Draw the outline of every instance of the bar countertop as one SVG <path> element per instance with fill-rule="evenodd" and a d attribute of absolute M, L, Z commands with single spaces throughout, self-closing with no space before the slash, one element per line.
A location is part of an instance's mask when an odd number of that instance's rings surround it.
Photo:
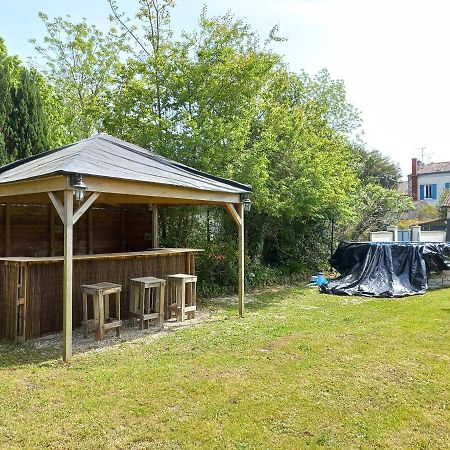
<path fill-rule="evenodd" d="M 134 252 L 112 253 L 100 254 L 78 255 L 73 255 L 73 261 L 82 260 L 118 259 L 123 259 L 134 258 L 170 255 L 184 253 L 195 253 L 205 251 L 201 249 L 181 248 L 158 248 L 153 250 Z M 52 263 L 64 261 L 64 256 L 51 256 L 47 257 L 0 257 L 0 261 L 11 262 L 40 263 Z"/>

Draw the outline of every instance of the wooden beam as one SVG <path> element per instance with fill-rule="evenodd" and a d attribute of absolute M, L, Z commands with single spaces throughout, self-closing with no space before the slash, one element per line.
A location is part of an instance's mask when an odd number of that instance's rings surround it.
<path fill-rule="evenodd" d="M 155 248 L 159 248 L 159 231 L 158 212 L 158 205 L 154 204 L 152 204 L 152 247 Z"/>
<path fill-rule="evenodd" d="M 244 276 L 244 206 L 241 202 L 238 206 L 238 212 L 241 222 L 238 226 L 238 255 L 239 267 L 238 284 L 239 306 L 239 313 L 240 317 L 244 317 L 244 299 L 245 295 Z"/>
<path fill-rule="evenodd" d="M 161 184 L 106 178 L 88 176 L 83 176 L 83 180 L 90 191 L 113 194 L 130 195 L 140 197 L 156 197 L 162 199 L 171 199 L 171 201 L 177 201 L 180 205 L 187 201 L 208 203 L 216 204 L 225 202 L 230 203 L 240 203 L 240 194 L 215 191 L 202 190 Z"/>
<path fill-rule="evenodd" d="M 73 224 L 75 225 L 77 222 L 88 209 L 95 201 L 100 195 L 101 194 L 97 192 L 93 192 L 90 196 L 82 205 L 82 206 L 77 209 L 73 216 Z"/>
<path fill-rule="evenodd" d="M 65 224 L 66 217 L 65 212 L 65 207 L 55 193 L 56 192 L 47 192 L 48 195 L 60 218 L 63 224 Z M 65 191 L 64 196 L 66 199 L 66 192 L 68 191 Z M 73 203 L 73 198 L 72 200 L 72 205 Z M 73 192 L 72 190 L 72 194 L 73 196 Z"/>
<path fill-rule="evenodd" d="M 70 361 L 72 354 L 72 288 L 73 266 L 73 191 L 67 189 L 64 193 L 64 211 L 65 215 L 64 226 L 64 274 L 63 297 L 63 360 L 66 362 Z"/>
<path fill-rule="evenodd" d="M 59 191 L 64 190 L 66 186 L 66 181 L 64 176 L 57 176 L 53 177 L 50 177 L 17 182 L 5 183 L 0 184 L 0 197 L 7 196 L 18 196 L 27 194 L 31 194 Z"/>
<path fill-rule="evenodd" d="M 238 226 L 240 226 L 242 222 L 241 218 L 235 208 L 233 204 L 225 203 L 224 202 L 224 206 L 227 211 L 233 219 Z"/>
<path fill-rule="evenodd" d="M 11 209 L 9 204 L 6 204 L 5 207 L 5 256 L 11 256 Z"/>

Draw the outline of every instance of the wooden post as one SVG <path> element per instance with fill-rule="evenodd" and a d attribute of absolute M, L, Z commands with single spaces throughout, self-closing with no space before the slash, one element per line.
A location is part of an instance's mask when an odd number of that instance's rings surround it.
<path fill-rule="evenodd" d="M 158 207 L 155 203 L 152 206 L 152 247 L 155 248 L 159 248 L 159 234 L 158 213 Z"/>
<path fill-rule="evenodd" d="M 70 361 L 72 354 L 72 288 L 73 266 L 73 191 L 69 190 L 64 190 L 64 214 L 65 218 L 64 231 L 64 275 L 63 298 L 63 360 L 66 362 Z"/>
<path fill-rule="evenodd" d="M 6 204 L 5 207 L 5 256 L 11 256 L 11 209 L 9 204 Z"/>
<path fill-rule="evenodd" d="M 88 213 L 88 254 L 93 254 L 94 252 L 93 245 L 94 247 L 94 239 L 93 218 L 93 210 L 89 208 Z"/>
<path fill-rule="evenodd" d="M 236 207 L 230 203 L 224 203 L 223 205 L 235 222 L 238 228 L 238 262 L 239 266 L 238 281 L 238 292 L 239 314 L 242 318 L 244 314 L 244 295 L 245 291 L 244 280 L 244 204 L 242 203 L 237 204 Z"/>
<path fill-rule="evenodd" d="M 241 220 L 238 226 L 238 250 L 239 272 L 238 290 L 239 298 L 239 314 L 242 318 L 244 314 L 244 295 L 245 291 L 244 282 L 244 207 L 243 202 L 237 205 L 239 215 Z"/>
<path fill-rule="evenodd" d="M 49 220 L 50 224 L 49 228 L 50 234 L 49 251 L 49 255 L 51 256 L 55 256 L 55 209 L 50 204 L 49 211 Z"/>

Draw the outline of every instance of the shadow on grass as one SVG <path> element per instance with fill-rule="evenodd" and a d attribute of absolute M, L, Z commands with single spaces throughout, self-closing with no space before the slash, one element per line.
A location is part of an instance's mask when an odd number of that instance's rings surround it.
<path fill-rule="evenodd" d="M 31 343 L 21 344 L 17 344 L 6 342 L 0 342 L 0 370 L 5 369 L 18 369 L 23 366 L 40 364 L 51 361 L 54 362 L 61 358 L 61 351 L 56 348 L 40 349 L 33 347 Z"/>
<path fill-rule="evenodd" d="M 109 350 L 124 344 L 144 339 L 158 339 L 183 329 L 192 328 L 217 319 L 212 316 L 206 316 L 203 309 L 203 317 L 183 322 L 171 321 L 166 322 L 163 330 L 151 325 L 148 329 L 141 330 L 137 327 L 130 326 L 129 322 L 125 319 L 120 337 L 116 337 L 114 332 L 108 333 L 103 341 L 96 341 L 92 333 L 85 339 L 82 327 L 73 328 L 72 336 L 74 356 L 90 352 L 95 352 Z M 31 365 L 62 365 L 62 332 L 39 337 L 28 341 L 24 344 L 16 344 L 8 342 L 0 342 L 0 369 L 17 369 Z"/>
<path fill-rule="evenodd" d="M 286 297 L 287 293 L 293 297 L 305 295 L 308 289 L 304 286 L 297 285 L 295 286 L 279 286 L 265 289 L 264 291 L 254 291 L 245 295 L 245 310 L 250 311 L 257 311 L 276 306 L 282 302 Z M 206 306 L 211 308 L 218 307 L 222 308 L 231 313 L 238 311 L 238 296 L 233 296 L 231 297 L 226 297 L 203 299 L 202 302 Z"/>
<path fill-rule="evenodd" d="M 25 366 L 32 365 L 53 364 L 58 365 L 62 363 L 62 353 L 61 346 L 63 336 L 59 333 L 31 340 L 23 344 L 17 344 L 6 342 L 0 342 L 0 369 L 18 369 Z M 157 328 L 143 332 L 136 329 L 131 333 L 128 327 L 123 326 L 121 339 L 110 335 L 99 344 L 90 336 L 86 340 L 82 336 L 82 332 L 80 328 L 73 329 L 73 354 L 77 355 L 92 351 L 99 351 L 109 349 L 124 343 L 138 340 L 146 337 L 156 339 L 181 329 L 202 324 L 210 319 L 193 323 L 185 322 L 183 326 L 180 322 L 166 327 L 162 333 Z M 254 312 L 277 306 L 286 298 L 287 292 L 294 298 L 305 294 L 308 288 L 302 287 L 274 287 L 260 292 L 256 291 L 245 296 L 245 311 Z M 229 316 L 238 316 L 238 297 L 227 297 L 198 300 L 200 308 L 205 307 L 213 317 L 220 317 L 224 312 Z"/>

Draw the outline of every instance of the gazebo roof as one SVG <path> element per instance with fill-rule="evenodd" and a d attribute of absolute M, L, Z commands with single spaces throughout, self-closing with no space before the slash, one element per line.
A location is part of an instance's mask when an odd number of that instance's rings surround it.
<path fill-rule="evenodd" d="M 168 185 L 175 187 L 239 194 L 252 191 L 250 186 L 226 179 L 213 176 L 174 161 L 168 159 L 130 143 L 102 133 L 69 145 L 20 160 L 0 168 L 0 186 L 4 184 L 43 178 L 59 175 L 79 174 L 90 176 Z"/>

